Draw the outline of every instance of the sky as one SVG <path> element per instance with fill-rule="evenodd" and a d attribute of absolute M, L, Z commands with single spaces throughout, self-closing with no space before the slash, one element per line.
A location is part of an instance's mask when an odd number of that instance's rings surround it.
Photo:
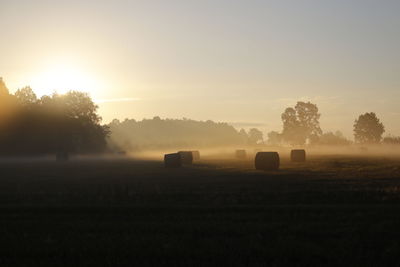
<path fill-rule="evenodd" d="M 168 0 L 129 0 L 82 0 L 0 0 L 0 72 L 11 92 L 29 84 L 39 96 L 69 90 L 87 91 L 99 106 L 99 112 L 105 123 L 117 118 L 121 120 L 128 118 L 139 120 L 156 116 L 163 118 L 186 118 L 230 122 L 236 127 L 257 127 L 266 132 L 283 128 L 280 117 L 286 107 L 295 105 L 296 101 L 310 101 L 318 105 L 321 113 L 321 127 L 325 132 L 339 130 L 351 138 L 354 120 L 362 113 L 374 111 L 386 127 L 386 134 L 400 135 L 400 89 L 400 0 L 338 0 L 332 1 L 310 0 Z"/>

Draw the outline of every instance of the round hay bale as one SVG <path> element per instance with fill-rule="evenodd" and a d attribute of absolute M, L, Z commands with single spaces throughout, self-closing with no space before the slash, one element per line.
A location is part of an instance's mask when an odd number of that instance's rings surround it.
<path fill-rule="evenodd" d="M 200 160 L 200 152 L 198 151 L 190 151 L 192 152 L 193 160 Z"/>
<path fill-rule="evenodd" d="M 60 151 L 56 153 L 56 161 L 61 162 L 67 161 L 69 160 L 69 156 L 68 152 L 62 151 Z"/>
<path fill-rule="evenodd" d="M 291 161 L 294 162 L 305 162 L 306 160 L 306 153 L 304 149 L 294 149 L 296 150 L 291 150 Z"/>
<path fill-rule="evenodd" d="M 255 161 L 255 168 L 258 170 L 262 170 L 266 171 L 271 170 L 278 170 L 280 165 L 280 161 L 279 154 L 276 152 L 259 152 L 256 154 Z"/>
<path fill-rule="evenodd" d="M 236 150 L 235 153 L 235 157 L 238 159 L 246 159 L 247 155 L 246 150 Z"/>
<path fill-rule="evenodd" d="M 182 166 L 182 164 L 181 155 L 178 153 L 174 153 L 170 154 L 165 154 L 164 157 L 164 164 L 166 168 L 178 168 Z"/>
<path fill-rule="evenodd" d="M 191 165 L 193 162 L 193 155 L 191 151 L 179 151 L 178 153 L 180 154 L 181 158 L 182 164 L 189 165 Z"/>

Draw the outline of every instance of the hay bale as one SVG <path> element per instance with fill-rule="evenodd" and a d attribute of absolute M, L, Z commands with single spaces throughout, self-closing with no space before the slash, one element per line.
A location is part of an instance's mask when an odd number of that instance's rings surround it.
<path fill-rule="evenodd" d="M 67 161 L 69 160 L 69 156 L 68 152 L 62 151 L 60 151 L 56 153 L 56 161 L 61 162 Z"/>
<path fill-rule="evenodd" d="M 259 152 L 256 154 L 255 161 L 255 168 L 258 170 L 262 170 L 266 171 L 269 170 L 278 170 L 280 165 L 280 161 L 279 154 L 276 152 Z"/>
<path fill-rule="evenodd" d="M 295 150 L 291 150 L 291 161 L 294 162 L 305 162 L 306 160 L 306 153 L 304 149 L 293 149 Z"/>
<path fill-rule="evenodd" d="M 200 152 L 198 151 L 190 151 L 192 152 L 193 160 L 200 160 Z"/>
<path fill-rule="evenodd" d="M 238 159 L 246 159 L 247 156 L 246 151 L 247 150 L 236 150 L 235 153 L 235 157 Z"/>
<path fill-rule="evenodd" d="M 189 165 L 191 165 L 193 162 L 193 156 L 192 151 L 179 151 L 178 153 L 180 154 L 181 158 L 182 164 Z"/>
<path fill-rule="evenodd" d="M 165 154 L 164 157 L 164 164 L 166 168 L 178 168 L 182 166 L 182 164 L 181 155 L 178 153 L 174 153 L 170 154 Z"/>

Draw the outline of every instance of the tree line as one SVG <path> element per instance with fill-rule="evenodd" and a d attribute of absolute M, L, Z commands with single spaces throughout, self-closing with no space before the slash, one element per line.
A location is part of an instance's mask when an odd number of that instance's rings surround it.
<path fill-rule="evenodd" d="M 152 119 L 145 119 L 138 121 L 131 119 L 127 119 L 123 121 L 115 120 L 108 124 L 111 134 L 109 141 L 109 146 L 113 149 L 123 149 L 131 151 L 146 149 L 180 148 L 228 146 L 235 145 L 257 144 L 262 138 L 262 132 L 254 128 L 247 132 L 243 130 L 238 131 L 232 126 L 226 123 L 218 123 L 210 120 L 206 121 L 198 121 L 187 119 L 161 119 L 159 116 Z"/>
<path fill-rule="evenodd" d="M 123 123 L 116 119 L 108 125 L 111 131 L 110 145 L 116 147 L 122 147 L 129 150 L 145 148 L 190 147 L 237 145 L 289 145 L 293 146 L 309 144 L 314 145 L 328 145 L 343 146 L 353 144 L 340 131 L 332 132 L 322 132 L 319 120 L 321 116 L 317 105 L 309 102 L 297 102 L 296 106 L 286 108 L 281 116 L 283 127 L 281 132 L 273 131 L 269 132 L 264 140 L 263 132 L 253 127 L 247 131 L 243 129 L 238 130 L 226 123 L 216 123 L 212 121 L 197 121 L 186 119 L 179 120 L 175 119 L 167 119 L 163 120 L 158 117 L 138 121 L 126 119 Z M 384 126 L 373 112 L 368 112 L 359 116 L 355 121 L 353 127 L 355 143 L 364 144 L 376 144 L 382 142 L 386 144 L 400 144 L 400 137 L 381 137 L 385 131 Z"/>
<path fill-rule="evenodd" d="M 341 132 L 323 132 L 320 126 L 319 120 L 321 116 L 317 105 L 309 102 L 299 102 L 293 107 L 286 108 L 281 116 L 283 126 L 281 131 L 270 131 L 264 139 L 263 132 L 256 128 L 237 130 L 227 123 L 221 123 L 210 121 L 198 121 L 187 119 L 163 119 L 156 117 L 139 121 L 128 119 L 121 121 L 116 119 L 106 125 L 101 125 L 101 118 L 97 113 L 98 107 L 86 93 L 71 91 L 62 95 L 56 93 L 38 98 L 30 87 L 22 88 L 11 94 L 0 77 L 0 155 L 27 154 L 41 154 L 62 152 L 83 153 L 97 153 L 109 150 L 126 150 L 131 151 L 145 149 L 158 149 L 174 147 L 200 147 L 252 145 L 290 145 L 294 146 L 307 144 L 316 145 L 349 145 L 353 141 L 347 140 Z M 382 138 L 385 128 L 374 112 L 368 112 L 359 116 L 355 121 L 353 126 L 354 134 L 354 142 L 362 144 L 376 144 L 382 142 L 388 144 L 400 144 L 400 137 L 389 136 Z"/>
<path fill-rule="evenodd" d="M 38 98 L 30 87 L 26 87 L 18 90 L 14 94 L 10 94 L 3 80 L 0 77 L 0 154 L 4 155 L 25 154 L 41 154 L 62 152 L 87 153 L 94 153 L 106 150 L 106 139 L 109 133 L 108 127 L 100 125 L 101 119 L 97 112 L 97 107 L 88 95 L 81 92 L 71 91 L 64 95 L 55 94 Z"/>
<path fill-rule="evenodd" d="M 281 116 L 283 124 L 283 129 L 281 133 L 275 132 L 271 132 L 268 134 L 270 142 L 277 144 L 284 142 L 291 145 L 317 144 L 318 145 L 347 145 L 351 143 L 351 141 L 346 139 L 340 131 L 334 133 L 330 132 L 325 133 L 321 130 L 319 120 L 321 115 L 319 112 L 317 105 L 310 102 L 299 102 L 293 107 L 289 107 L 283 112 Z M 383 140 L 384 143 L 398 143 L 400 138 L 390 137 L 381 138 L 386 129 L 374 112 L 369 112 L 360 115 L 354 122 L 353 129 L 355 143 L 364 144 L 375 144 L 379 143 Z"/>

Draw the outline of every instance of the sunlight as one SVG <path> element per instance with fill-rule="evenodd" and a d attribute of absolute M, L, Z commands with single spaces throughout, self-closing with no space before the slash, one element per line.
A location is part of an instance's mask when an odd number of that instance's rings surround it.
<path fill-rule="evenodd" d="M 45 95 L 49 95 L 55 92 L 61 94 L 63 94 L 71 90 L 86 92 L 93 96 L 97 94 L 100 89 L 100 85 L 98 81 L 89 73 L 75 66 L 64 64 L 66 65 L 56 65 L 49 67 L 44 71 L 34 76 L 32 86 L 39 97 Z"/>

